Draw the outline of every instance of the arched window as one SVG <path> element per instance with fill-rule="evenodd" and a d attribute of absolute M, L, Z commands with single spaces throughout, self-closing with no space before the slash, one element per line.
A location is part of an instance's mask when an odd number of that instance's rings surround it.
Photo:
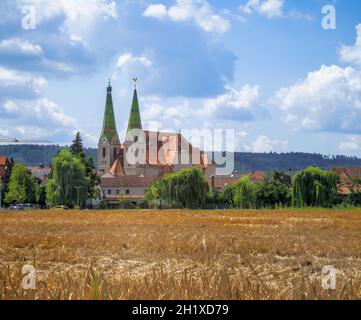
<path fill-rule="evenodd" d="M 106 149 L 107 148 L 103 147 L 102 154 L 103 158 L 106 157 Z"/>
<path fill-rule="evenodd" d="M 113 152 L 113 157 L 116 158 L 117 156 L 117 150 L 115 146 Z"/>

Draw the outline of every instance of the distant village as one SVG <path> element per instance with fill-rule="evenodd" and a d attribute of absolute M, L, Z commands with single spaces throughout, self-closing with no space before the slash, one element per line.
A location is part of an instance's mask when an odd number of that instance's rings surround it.
<path fill-rule="evenodd" d="M 361 183 L 361 167 L 334 167 L 330 170 L 311 168 L 300 171 L 275 172 L 255 171 L 245 173 L 235 170 L 232 174 L 224 176 L 216 175 L 216 166 L 206 153 L 191 144 L 180 133 L 152 132 L 143 129 L 137 91 L 135 86 L 131 105 L 126 138 L 122 143 L 118 135 L 112 96 L 112 88 L 109 82 L 106 91 L 106 98 L 102 128 L 99 139 L 96 163 L 85 157 L 81 136 L 77 134 L 71 146 L 54 157 L 52 166 L 24 166 L 0 154 L 0 203 L 12 209 L 43 208 L 55 207 L 64 208 L 123 208 L 150 207 L 231 208 L 241 208 L 307 206 L 361 205 L 360 187 Z M 134 143 L 141 143 L 142 147 L 135 151 L 143 155 L 144 162 L 130 163 L 126 153 L 133 152 Z M 189 162 L 184 165 L 180 159 L 186 152 Z M 196 157 L 200 160 L 196 163 L 192 160 Z M 156 143 L 151 140 L 154 135 Z"/>

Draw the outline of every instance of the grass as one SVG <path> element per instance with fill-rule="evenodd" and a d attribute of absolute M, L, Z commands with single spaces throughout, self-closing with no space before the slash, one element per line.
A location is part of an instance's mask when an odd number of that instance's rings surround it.
<path fill-rule="evenodd" d="M 7 213 L 0 213 L 0 299 L 361 299 L 361 210 L 307 210 L 225 211 L 143 210 L 125 211 L 43 211 Z M 25 290 L 21 288 L 22 268 L 25 264 L 32 264 L 37 270 L 36 290 Z M 337 269 L 336 290 L 324 290 L 321 285 L 322 268 L 326 265 L 332 265 Z"/>

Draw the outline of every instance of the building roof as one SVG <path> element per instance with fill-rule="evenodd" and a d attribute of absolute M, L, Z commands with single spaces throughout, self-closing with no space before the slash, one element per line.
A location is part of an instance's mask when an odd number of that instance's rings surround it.
<path fill-rule="evenodd" d="M 4 166 L 7 165 L 8 161 L 9 161 L 7 157 L 2 155 L 0 155 L 0 165 Z"/>
<path fill-rule="evenodd" d="M 131 131 L 133 129 L 142 129 L 142 125 L 139 107 L 137 92 L 137 91 L 135 88 L 133 95 L 133 97 L 131 109 L 128 123 L 128 127 L 127 132 Z"/>
<path fill-rule="evenodd" d="M 102 130 L 100 138 L 101 141 L 105 136 L 110 144 L 112 140 L 115 136 L 117 139 L 118 142 L 119 140 L 118 135 L 116 127 L 116 124 L 114 111 L 112 97 L 112 88 L 110 84 L 110 82 L 107 88 L 107 93 L 105 109 L 103 123 Z"/>
<path fill-rule="evenodd" d="M 254 171 L 249 174 L 249 176 L 250 180 L 255 183 L 262 183 L 267 175 L 267 173 L 263 171 Z"/>
<path fill-rule="evenodd" d="M 179 133 L 173 133 L 149 131 L 144 131 L 146 139 L 146 162 L 147 164 L 159 167 L 171 167 L 175 164 L 193 164 L 202 168 L 206 168 L 208 165 L 208 158 L 206 153 L 201 152 L 199 148 L 193 147 L 191 143 L 183 136 Z"/>
<path fill-rule="evenodd" d="M 129 188 L 147 188 L 153 181 L 157 179 L 157 177 L 148 177 L 130 176 L 123 175 L 125 176 L 116 176 L 112 177 L 104 176 L 101 177 L 101 186 L 104 188 L 126 187 Z"/>

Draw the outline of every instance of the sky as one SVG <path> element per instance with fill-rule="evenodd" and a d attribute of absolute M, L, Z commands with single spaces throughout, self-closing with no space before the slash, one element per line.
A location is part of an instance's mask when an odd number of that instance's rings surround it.
<path fill-rule="evenodd" d="M 253 152 L 290 152 L 294 151 L 361 156 L 361 1 L 344 0 L 157 0 L 0 0 L 0 135 L 22 139 L 45 139 L 61 144 L 70 143 L 76 131 L 80 131 L 87 147 L 97 146 L 102 124 L 108 79 L 111 79 L 117 126 L 122 141 L 129 115 L 133 91 L 132 77 L 140 78 L 137 85 L 143 126 L 148 129 L 164 131 L 230 129 L 234 130 L 236 151 Z M 324 19 L 329 17 L 323 10 L 326 5 L 335 8 L 335 29 L 324 28 Z"/>

